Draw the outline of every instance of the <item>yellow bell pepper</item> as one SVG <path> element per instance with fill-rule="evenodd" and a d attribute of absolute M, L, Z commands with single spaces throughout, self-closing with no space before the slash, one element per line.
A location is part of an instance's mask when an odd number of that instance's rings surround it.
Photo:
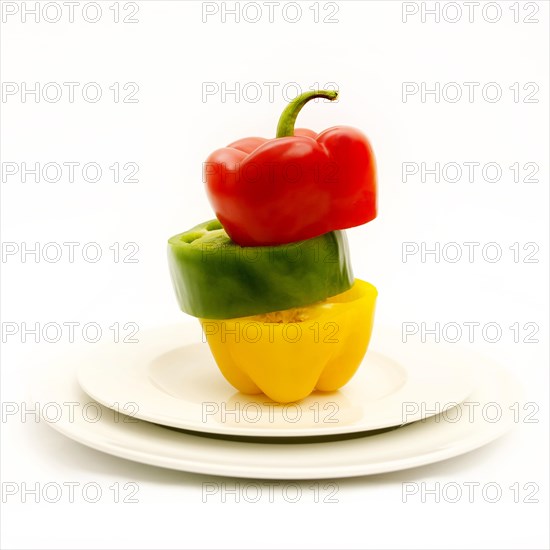
<path fill-rule="evenodd" d="M 218 367 L 228 382 L 241 392 L 247 394 L 264 394 L 274 401 L 281 403 L 295 402 L 306 397 L 315 390 L 334 391 L 345 385 L 354 375 L 366 352 L 372 330 L 377 291 L 374 286 L 364 281 L 356 279 L 352 287 L 347 291 L 306 307 L 252 316 L 221 320 L 200 319 L 203 330 Z"/>

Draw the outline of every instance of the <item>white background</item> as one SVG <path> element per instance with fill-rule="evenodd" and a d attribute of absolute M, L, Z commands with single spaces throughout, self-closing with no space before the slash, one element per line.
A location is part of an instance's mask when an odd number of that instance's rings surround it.
<path fill-rule="evenodd" d="M 300 502 L 252 503 L 201 499 L 201 483 L 239 481 L 167 471 L 110 457 L 72 442 L 29 416 L 24 424 L 17 416 L 2 419 L 2 482 L 98 482 L 106 494 L 100 502 L 22 503 L 19 495 L 2 504 L 2 547 L 11 548 L 539 548 L 548 547 L 548 293 L 548 2 L 520 2 L 517 23 L 512 1 L 477 6 L 470 22 L 466 5 L 457 23 L 453 6 L 436 21 L 432 14 L 421 19 L 422 2 L 374 1 L 319 2 L 321 22 L 314 22 L 313 2 L 300 2 L 302 14 L 294 24 L 284 20 L 281 3 L 270 22 L 267 7 L 260 3 L 262 19 L 256 24 L 245 21 L 256 14 L 251 7 L 238 24 L 230 14 L 223 22 L 221 10 L 204 21 L 200 1 L 138 2 L 137 23 L 114 23 L 113 1 L 106 1 L 99 22 L 85 22 L 80 4 L 71 24 L 66 6 L 58 23 L 39 22 L 3 5 L 1 72 L 4 83 L 78 82 L 74 102 L 69 102 L 67 87 L 57 103 L 18 94 L 2 97 L 2 162 L 97 162 L 104 170 L 98 183 L 87 183 L 78 173 L 74 182 L 21 181 L 20 173 L 2 180 L 2 240 L 6 243 L 80 242 L 74 263 L 65 255 L 54 264 L 19 254 L 2 257 L 2 319 L 3 323 L 96 322 L 104 329 L 104 339 L 112 338 L 111 324 L 135 322 L 141 329 L 182 319 L 170 286 L 165 255 L 165 239 L 213 216 L 201 180 L 202 163 L 211 151 L 246 135 L 274 136 L 278 116 L 294 89 L 286 84 L 298 83 L 302 90 L 332 82 L 342 91 L 338 104 L 312 103 L 301 113 L 298 125 L 318 130 L 341 123 L 360 127 L 371 139 L 379 165 L 379 219 L 348 232 L 355 274 L 379 287 L 377 323 L 399 327 L 402 323 L 497 322 L 503 331 L 499 343 L 487 343 L 478 331 L 472 344 L 465 333 L 459 343 L 502 362 L 522 380 L 527 400 L 538 405 L 538 424 L 518 424 L 516 431 L 485 448 L 439 464 L 381 476 L 338 481 L 337 504 L 315 503 L 306 482 Z M 66 334 L 59 343 L 22 344 L 21 335 L 3 336 L 2 401 L 21 403 L 28 398 L 27 386 L 44 353 L 67 346 Z M 498 483 L 504 490 L 498 503 L 463 498 L 455 504 L 416 497 L 402 503 L 401 483 L 411 481 L 433 483 Z M 418 175 L 402 182 L 402 163 L 497 162 L 503 170 L 500 182 L 486 182 L 478 168 L 474 182 L 421 181 Z M 449 243 L 479 242 L 473 263 L 465 255 L 457 263 L 416 255 L 402 261 L 402 242 Z M 403 102 L 403 82 L 420 84 L 477 82 L 472 102 L 464 85 L 458 102 L 413 95 Z M 114 504 L 109 486 L 130 481 L 139 483 L 138 504 Z M 508 486 L 532 482 L 540 487 L 537 504 L 515 503 Z M 250 96 L 202 96 L 205 82 L 247 87 Z M 111 164 L 137 162 L 139 183 L 114 183 Z M 536 322 L 538 343 L 515 343 L 510 325 Z M 538 182 L 514 182 L 509 165 L 536 162 Z M 112 244 L 138 243 L 137 263 L 113 262 Z M 115 102 L 110 85 L 137 82 L 137 103 Z M 104 256 L 96 264 L 83 260 L 79 250 L 88 242 L 100 243 Z M 87 82 L 98 82 L 104 94 L 94 104 L 82 99 L 81 89 Z M 482 258 L 482 246 L 491 241 L 502 247 L 502 258 L 493 264 Z M 483 98 L 482 87 L 492 81 L 502 88 L 501 100 L 491 103 Z M 524 263 L 524 243 L 537 244 L 536 263 Z M 537 83 L 536 103 L 525 103 L 524 83 Z M 519 242 L 521 257 L 517 264 L 509 247 Z M 119 3 L 121 18 L 133 11 L 126 1 Z M 263 82 L 278 82 L 271 99 Z M 509 86 L 521 85 L 518 103 Z M 258 102 L 251 101 L 258 87 L 264 92 Z M 403 9 L 419 12 L 403 19 Z M 335 23 L 322 22 L 333 11 Z"/>

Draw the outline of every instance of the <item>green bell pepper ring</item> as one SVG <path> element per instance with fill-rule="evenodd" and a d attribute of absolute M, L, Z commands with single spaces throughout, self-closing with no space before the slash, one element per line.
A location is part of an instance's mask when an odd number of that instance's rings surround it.
<path fill-rule="evenodd" d="M 241 247 L 230 239 L 218 220 L 211 220 L 170 238 L 168 242 L 168 254 L 170 273 L 180 307 L 185 313 L 205 319 L 226 319 L 254 315 L 309 305 L 348 290 L 354 282 L 345 232 L 333 231 L 308 240 L 276 246 Z"/>

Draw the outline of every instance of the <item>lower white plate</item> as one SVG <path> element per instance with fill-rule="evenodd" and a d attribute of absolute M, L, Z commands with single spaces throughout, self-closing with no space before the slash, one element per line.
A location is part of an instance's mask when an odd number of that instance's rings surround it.
<path fill-rule="evenodd" d="M 264 395 L 247 396 L 236 391 L 221 375 L 206 343 L 201 341 L 201 330 L 198 322 L 164 327 L 139 333 L 139 343 L 102 345 L 78 357 L 78 380 L 85 392 L 100 403 L 140 419 L 180 429 L 228 435 L 272 437 L 292 437 L 330 435 L 382 429 L 416 421 L 455 406 L 469 396 L 472 390 L 469 360 L 436 346 L 428 347 L 423 344 L 403 343 L 399 332 L 375 327 L 370 347 L 364 360 L 353 379 L 338 392 L 316 392 L 296 404 L 278 405 Z"/>
<path fill-rule="evenodd" d="M 429 464 L 456 456 L 480 447 L 497 438 L 514 425 L 511 405 L 520 399 L 517 382 L 504 371 L 474 354 L 460 352 L 461 358 L 473 366 L 474 390 L 466 402 L 443 413 L 390 431 L 345 440 L 313 442 L 311 438 L 293 439 L 291 443 L 281 443 L 277 440 L 265 438 L 260 441 L 238 441 L 203 435 L 193 435 L 121 415 L 92 401 L 82 390 L 76 380 L 76 362 L 70 358 L 44 366 L 34 388 L 34 399 L 42 403 L 73 403 L 72 407 L 61 407 L 62 414 L 50 423 L 53 428 L 81 443 L 109 454 L 147 464 L 173 469 L 205 474 L 268 479 L 314 479 L 358 476 L 389 472 Z M 432 353 L 439 344 L 426 345 L 426 353 Z M 496 421 L 495 407 L 500 410 L 502 416 Z M 459 350 L 451 346 L 448 352 L 457 355 Z"/>

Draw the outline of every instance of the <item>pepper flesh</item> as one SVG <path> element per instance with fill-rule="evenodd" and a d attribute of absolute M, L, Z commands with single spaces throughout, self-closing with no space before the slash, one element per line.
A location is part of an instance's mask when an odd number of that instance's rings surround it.
<path fill-rule="evenodd" d="M 307 305 L 348 290 L 353 284 L 353 276 L 346 235 L 340 231 L 330 232 L 310 240 L 273 247 L 243 248 L 231 241 L 218 220 L 210 220 L 169 239 L 168 254 L 171 277 L 181 309 L 192 316 L 214 319 L 224 319 L 252 315 Z"/>
<path fill-rule="evenodd" d="M 247 394 L 264 394 L 274 401 L 284 403 L 299 401 L 314 391 L 335 391 L 347 383 L 357 370 L 366 352 L 372 331 L 377 290 L 374 286 L 357 278 L 352 288 L 325 301 L 302 308 L 268 314 L 228 320 L 199 319 L 218 367 L 228 382 L 241 392 Z"/>
<path fill-rule="evenodd" d="M 204 174 L 208 196 L 216 214 L 231 238 L 242 246 L 276 245 L 309 239 L 329 231 L 345 229 L 367 223 L 376 217 L 376 165 L 373 151 L 367 138 L 359 129 L 343 126 L 332 127 L 318 134 L 310 130 L 294 130 L 294 122 L 299 111 L 311 99 L 319 97 L 334 100 L 338 94 L 332 91 L 319 91 L 301 94 L 285 110 L 280 119 L 276 138 L 270 140 L 257 137 L 242 139 L 212 153 L 204 165 Z"/>

